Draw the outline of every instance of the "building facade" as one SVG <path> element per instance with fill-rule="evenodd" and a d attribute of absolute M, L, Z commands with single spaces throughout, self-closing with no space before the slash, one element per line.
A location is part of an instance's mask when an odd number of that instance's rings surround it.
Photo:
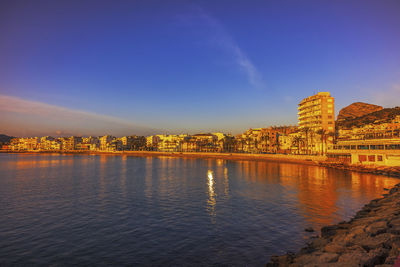
<path fill-rule="evenodd" d="M 305 154 L 325 154 L 328 145 L 333 143 L 335 130 L 334 99 L 329 92 L 320 92 L 315 95 L 303 99 L 298 105 L 298 115 L 299 129 L 302 134 L 302 138 L 304 139 L 305 147 Z"/>

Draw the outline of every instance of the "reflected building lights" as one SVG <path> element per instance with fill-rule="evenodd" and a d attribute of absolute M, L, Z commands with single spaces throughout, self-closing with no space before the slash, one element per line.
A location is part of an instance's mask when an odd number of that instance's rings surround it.
<path fill-rule="evenodd" d="M 216 214 L 215 210 L 216 200 L 214 188 L 215 181 L 214 180 L 214 174 L 212 170 L 208 170 L 207 174 L 208 180 L 208 192 L 209 196 L 208 203 L 208 210 L 210 215 L 212 219 L 214 218 Z M 216 221 L 212 220 L 213 223 L 216 223 L 214 222 Z"/>
<path fill-rule="evenodd" d="M 228 169 L 226 166 L 224 169 L 224 184 L 225 182 L 224 186 L 225 184 L 224 191 L 225 195 L 228 199 L 229 195 L 229 184 Z"/>
<path fill-rule="evenodd" d="M 122 156 L 121 157 L 121 191 L 124 197 L 126 197 L 126 190 L 127 172 L 127 157 L 128 156 L 124 155 Z"/>

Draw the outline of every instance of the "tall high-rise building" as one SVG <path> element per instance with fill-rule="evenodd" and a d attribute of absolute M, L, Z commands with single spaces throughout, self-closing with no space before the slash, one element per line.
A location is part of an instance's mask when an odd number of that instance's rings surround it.
<path fill-rule="evenodd" d="M 329 92 L 320 92 L 315 95 L 303 99 L 298 105 L 298 111 L 299 129 L 303 132 L 303 136 L 305 140 L 306 152 L 316 154 L 323 154 L 326 150 L 327 144 L 333 143 L 333 138 L 335 130 L 334 100 L 334 99 Z"/>

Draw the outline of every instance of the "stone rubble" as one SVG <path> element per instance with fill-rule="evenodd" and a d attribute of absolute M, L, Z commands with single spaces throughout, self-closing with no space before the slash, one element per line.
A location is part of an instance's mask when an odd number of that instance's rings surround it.
<path fill-rule="evenodd" d="M 373 200 L 362 208 L 350 221 L 328 226 L 322 228 L 320 236 L 312 240 L 296 254 L 290 253 L 280 256 L 272 256 L 269 263 L 267 263 L 266 267 L 291 266 L 306 266 L 310 267 L 315 266 L 338 266 L 342 267 L 351 266 L 393 266 L 397 258 L 400 254 L 400 183 L 393 188 L 382 198 Z"/>

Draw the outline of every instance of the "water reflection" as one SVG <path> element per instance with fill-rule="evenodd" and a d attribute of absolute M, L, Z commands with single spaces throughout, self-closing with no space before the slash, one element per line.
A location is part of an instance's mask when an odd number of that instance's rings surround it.
<path fill-rule="evenodd" d="M 121 192 L 124 198 L 126 197 L 127 191 L 126 187 L 127 175 L 127 157 L 126 155 L 122 155 L 121 158 L 121 186 Z"/>
<path fill-rule="evenodd" d="M 215 187 L 214 182 L 215 184 L 214 177 L 214 173 L 212 170 L 208 170 L 207 172 L 208 184 L 208 194 L 209 198 L 207 202 L 208 204 L 207 208 L 210 215 L 213 221 L 214 224 L 216 222 L 213 220 L 216 214 L 215 210 L 216 200 Z"/>
<path fill-rule="evenodd" d="M 228 198 L 229 196 L 229 183 L 228 172 L 228 168 L 226 167 L 224 167 L 224 189 L 225 197 Z"/>
<path fill-rule="evenodd" d="M 153 168 L 154 170 L 153 163 L 153 157 L 146 157 L 145 162 L 145 196 L 147 199 L 151 199 L 152 198 L 153 184 Z"/>
<path fill-rule="evenodd" d="M 73 164 L 73 160 L 72 156 L 67 157 L 59 156 L 57 158 L 43 159 L 38 159 L 34 157 L 33 159 L 25 159 L 16 161 L 11 163 L 11 164 L 15 164 L 16 168 L 19 169 L 40 168 L 45 168 L 60 165 L 69 165 Z"/>
<path fill-rule="evenodd" d="M 399 182 L 397 179 L 369 174 L 338 170 L 320 167 L 285 163 L 241 161 L 237 161 L 238 166 L 231 171 L 236 171 L 237 175 L 249 182 L 255 182 L 269 184 L 267 185 L 278 184 L 286 188 L 284 192 L 292 192 L 293 194 L 283 194 L 280 196 L 285 203 L 290 202 L 296 203 L 297 207 L 297 212 L 311 225 L 317 229 L 324 225 L 336 223 L 342 219 L 352 216 L 355 209 L 360 209 L 361 203 L 365 203 L 370 199 L 380 197 L 383 192 L 383 188 L 390 188 Z M 255 197 L 254 192 L 249 192 L 249 197 Z"/>

